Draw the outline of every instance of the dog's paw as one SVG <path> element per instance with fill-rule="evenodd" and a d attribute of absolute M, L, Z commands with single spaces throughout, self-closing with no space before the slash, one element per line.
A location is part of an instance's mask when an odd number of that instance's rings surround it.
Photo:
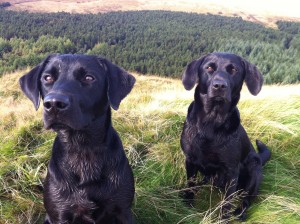
<path fill-rule="evenodd" d="M 237 208 L 234 212 L 234 216 L 235 216 L 242 222 L 244 222 L 246 219 L 247 214 L 246 213 L 245 209 L 239 208 Z"/>
<path fill-rule="evenodd" d="M 183 200 L 183 201 L 186 205 L 190 207 L 194 207 L 194 192 L 190 190 L 183 190 L 185 191 L 181 191 L 179 195 Z"/>

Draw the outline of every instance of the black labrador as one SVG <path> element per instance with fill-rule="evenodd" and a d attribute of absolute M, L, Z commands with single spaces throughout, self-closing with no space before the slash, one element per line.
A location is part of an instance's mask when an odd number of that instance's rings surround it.
<path fill-rule="evenodd" d="M 194 100 L 189 106 L 187 116 L 181 137 L 181 146 L 186 158 L 186 169 L 188 184 L 188 189 L 184 191 L 185 202 L 192 203 L 196 189 L 202 184 L 212 181 L 215 186 L 219 187 L 225 191 L 225 204 L 221 210 L 223 220 L 229 218 L 231 209 L 230 200 L 237 191 L 243 191 L 247 193 L 242 196 L 241 205 L 235 210 L 234 214 L 239 216 L 243 221 L 246 217 L 246 210 L 249 206 L 251 201 L 258 193 L 258 189 L 262 179 L 262 167 L 270 158 L 270 152 L 266 145 L 257 140 L 258 153 L 257 154 L 240 122 L 240 117 L 237 105 L 240 98 L 240 93 L 244 80 L 251 94 L 256 95 L 260 92 L 262 86 L 263 80 L 262 76 L 255 66 L 244 59 L 234 54 L 224 53 L 211 53 L 189 63 L 183 75 L 182 80 L 185 89 L 190 90 L 197 84 L 194 95 Z M 202 181 L 197 183 L 196 176 L 199 171 L 204 177 Z"/>
<path fill-rule="evenodd" d="M 76 223 L 80 224 L 95 223 L 109 224 L 114 223 L 128 224 L 133 222 L 131 207 L 134 196 L 134 180 L 132 170 L 126 157 L 120 138 L 112 126 L 111 117 L 111 108 L 117 110 L 121 101 L 131 90 L 135 82 L 135 78 L 122 69 L 105 59 L 100 57 L 83 55 L 51 55 L 25 75 L 20 78 L 20 84 L 23 91 L 34 104 L 37 110 L 42 97 L 44 107 L 43 116 L 45 128 L 54 130 L 58 134 L 55 139 L 44 185 L 44 203 L 47 215 L 44 223 Z"/>

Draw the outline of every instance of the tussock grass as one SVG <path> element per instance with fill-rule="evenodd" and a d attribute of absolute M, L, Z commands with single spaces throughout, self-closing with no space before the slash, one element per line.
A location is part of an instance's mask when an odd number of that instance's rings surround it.
<path fill-rule="evenodd" d="M 224 193 L 208 184 L 202 187 L 196 196 L 196 203 L 194 208 L 190 208 L 184 205 L 179 195 L 186 186 L 184 162 L 184 157 L 181 151 L 179 141 L 188 106 L 193 99 L 193 91 L 185 91 L 180 81 L 171 79 L 136 75 L 137 81 L 133 90 L 121 104 L 119 111 L 113 112 L 113 124 L 121 136 L 127 155 L 134 171 L 136 186 L 136 195 L 133 210 L 137 223 L 150 224 L 223 223 L 219 218 L 220 207 L 224 202 Z M 300 188 L 298 183 L 300 178 L 300 89 L 298 84 L 293 86 L 264 86 L 262 92 L 256 97 L 251 96 L 244 86 L 239 106 L 243 124 L 253 143 L 257 137 L 267 144 L 272 152 L 272 158 L 264 168 L 264 179 L 261 187 L 260 194 L 249 209 L 247 223 L 298 223 L 300 219 Z M 44 216 L 41 185 L 45 175 L 55 133 L 43 129 L 41 108 L 36 113 L 32 104 L 20 91 L 18 84 L 18 79 L 25 71 L 3 76 L 0 81 L 0 223 L 42 223 Z M 236 203 L 238 198 L 233 196 L 232 204 Z"/>

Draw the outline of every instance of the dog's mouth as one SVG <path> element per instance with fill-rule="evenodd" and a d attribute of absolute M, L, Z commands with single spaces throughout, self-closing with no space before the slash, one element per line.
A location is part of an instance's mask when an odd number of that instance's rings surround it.
<path fill-rule="evenodd" d="M 218 103 L 225 103 L 230 102 L 230 99 L 227 97 L 219 95 L 213 95 L 205 94 L 201 94 L 202 99 L 203 98 L 206 98 L 208 101 Z"/>
<path fill-rule="evenodd" d="M 213 97 L 212 99 L 217 102 L 221 102 L 219 103 L 224 102 L 228 101 L 227 100 L 226 98 L 219 96 L 215 96 L 217 97 Z"/>
<path fill-rule="evenodd" d="M 56 132 L 58 131 L 65 130 L 80 130 L 86 126 L 87 126 L 88 121 L 84 120 L 82 120 L 82 117 L 76 114 L 77 115 L 71 114 L 52 114 L 44 113 L 44 125 L 45 129 L 50 130 L 50 129 Z"/>
<path fill-rule="evenodd" d="M 229 97 L 219 96 L 212 96 L 214 97 L 209 97 L 210 102 L 212 102 L 216 104 L 227 104 L 231 102 L 231 99 L 227 98 Z"/>
<path fill-rule="evenodd" d="M 44 125 L 45 129 L 50 130 L 50 129 L 56 132 L 58 131 L 69 130 L 74 130 L 76 131 L 83 130 L 89 127 L 89 123 L 80 124 L 80 123 L 73 124 L 69 122 L 64 122 L 56 120 L 55 121 L 47 120 L 49 121 L 44 121 Z"/>
<path fill-rule="evenodd" d="M 68 130 L 73 129 L 71 127 L 65 124 L 61 123 L 53 123 L 51 124 L 46 126 L 45 128 L 47 129 L 51 129 L 55 131 L 66 130 Z"/>

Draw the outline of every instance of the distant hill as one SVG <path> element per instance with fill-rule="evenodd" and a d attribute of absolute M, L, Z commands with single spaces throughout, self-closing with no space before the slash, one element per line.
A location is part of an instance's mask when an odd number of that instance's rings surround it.
<path fill-rule="evenodd" d="M 188 0 L 184 1 L 180 0 L 155 1 L 141 0 L 90 0 L 0 0 L 0 3 L 8 2 L 12 5 L 7 8 L 11 10 L 35 12 L 56 12 L 85 13 L 93 13 L 117 11 L 142 10 L 165 10 L 217 14 L 227 16 L 241 17 L 245 20 L 263 24 L 269 27 L 276 27 L 276 21 L 280 20 L 293 21 L 300 21 L 300 15 L 297 11 L 297 1 L 291 0 L 279 1 L 265 0 L 261 1 L 257 0 L 247 1 L 239 1 L 229 0 L 225 1 L 219 0 Z"/>
<path fill-rule="evenodd" d="M 0 9 L 0 75 L 30 66 L 35 66 L 47 55 L 54 52 L 61 53 L 84 53 L 104 56 L 126 69 L 144 74 L 154 74 L 162 76 L 180 77 L 187 63 L 206 53 L 215 51 L 230 52 L 243 56 L 256 65 L 264 75 L 265 83 L 300 83 L 300 23 L 290 22 L 277 22 L 278 29 L 267 28 L 262 25 L 242 20 L 241 18 L 180 12 L 164 11 L 139 11 L 111 12 L 100 14 L 73 14 L 64 12 L 58 13 L 33 13 L 9 11 Z"/>

